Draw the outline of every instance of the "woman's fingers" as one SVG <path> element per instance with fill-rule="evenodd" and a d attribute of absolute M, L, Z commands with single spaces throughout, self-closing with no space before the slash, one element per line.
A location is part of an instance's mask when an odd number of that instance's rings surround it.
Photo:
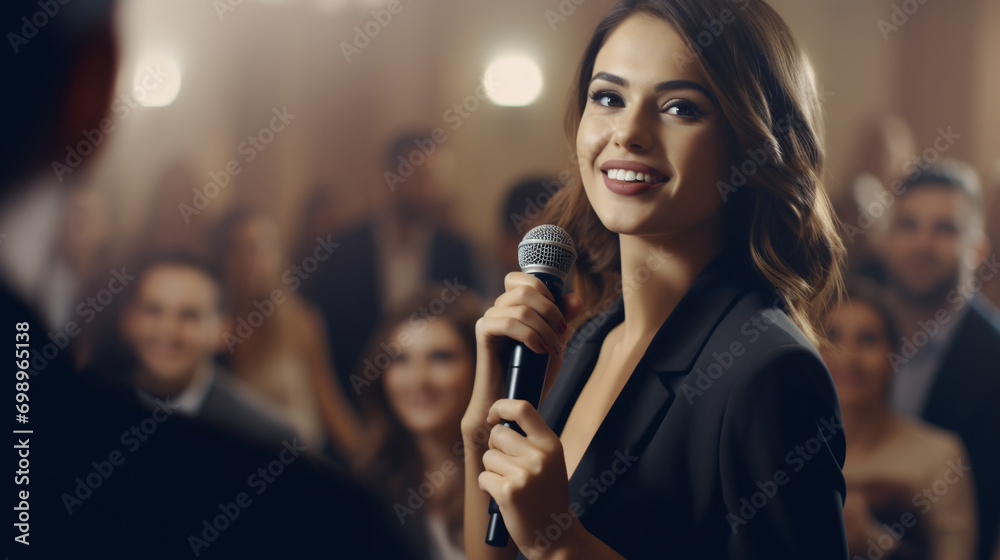
<path fill-rule="evenodd" d="M 519 471 L 519 467 L 513 457 L 499 450 L 489 449 L 483 455 L 483 464 L 486 471 L 492 472 L 502 476 L 511 476 L 515 474 Z"/>
<path fill-rule="evenodd" d="M 495 424 L 503 420 L 515 422 L 526 433 L 523 437 L 508 428 L 504 429 L 514 434 L 513 436 L 502 430 L 495 429 L 491 434 L 491 448 L 493 445 L 493 438 L 498 437 L 501 444 L 513 445 L 512 437 L 527 438 L 525 445 L 535 446 L 547 452 L 554 450 L 558 439 L 542 418 L 538 411 L 525 400 L 501 399 L 496 401 L 490 409 L 487 416 L 487 423 Z M 519 451 L 523 448 L 517 447 L 513 451 Z M 523 450 L 519 455 L 524 455 Z"/>
<path fill-rule="evenodd" d="M 495 303 L 495 307 L 499 308 L 528 307 L 541 317 L 555 330 L 559 330 L 559 325 L 564 322 L 564 315 L 557 305 L 545 294 L 541 293 L 533 286 L 523 284 L 515 286 L 499 296 Z"/>
<path fill-rule="evenodd" d="M 554 328 L 534 310 L 525 306 L 516 307 L 494 307 L 488 310 L 477 323 L 477 335 L 492 339 L 499 339 L 506 337 L 523 343 L 536 353 L 554 353 L 559 346 L 560 338 Z"/>
<path fill-rule="evenodd" d="M 510 272 L 504 278 L 505 291 L 511 291 L 516 288 L 522 286 L 530 287 L 541 294 L 547 299 L 554 303 L 555 299 L 543 282 L 534 276 L 523 272 Z"/>

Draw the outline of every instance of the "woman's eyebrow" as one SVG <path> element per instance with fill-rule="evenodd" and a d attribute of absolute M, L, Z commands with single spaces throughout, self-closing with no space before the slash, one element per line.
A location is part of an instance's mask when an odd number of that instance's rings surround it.
<path fill-rule="evenodd" d="M 696 82 L 688 80 L 670 80 L 656 84 L 654 91 L 663 91 L 679 89 L 692 89 L 698 91 L 713 101 L 714 97 L 706 87 Z M 624 87 L 630 86 L 628 80 L 616 75 L 606 72 L 596 72 L 590 82 L 600 79 Z"/>

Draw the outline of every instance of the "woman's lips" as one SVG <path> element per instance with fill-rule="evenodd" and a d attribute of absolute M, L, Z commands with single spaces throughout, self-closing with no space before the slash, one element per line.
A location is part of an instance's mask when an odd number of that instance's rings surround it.
<path fill-rule="evenodd" d="M 619 195 L 632 196 L 638 195 L 648 191 L 653 188 L 649 183 L 643 182 L 629 182 L 621 180 L 611 179 L 606 175 L 602 175 L 603 179 L 606 186 L 609 190 Z"/>

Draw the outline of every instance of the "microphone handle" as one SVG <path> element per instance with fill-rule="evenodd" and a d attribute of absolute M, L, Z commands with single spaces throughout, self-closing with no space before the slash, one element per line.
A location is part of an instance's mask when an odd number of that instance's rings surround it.
<path fill-rule="evenodd" d="M 538 408 L 549 358 L 548 354 L 539 354 L 532 351 L 519 341 L 512 350 L 506 378 L 505 398 L 526 401 L 534 408 Z M 485 540 L 486 544 L 500 548 L 507 546 L 509 536 L 497 503 L 491 498 L 488 511 L 490 515 Z M 558 277 L 543 273 L 533 274 L 542 281 L 553 295 L 561 310 L 561 295 L 564 284 Z M 524 436 L 523 430 L 514 422 L 501 419 L 501 424 L 514 430 Z"/>

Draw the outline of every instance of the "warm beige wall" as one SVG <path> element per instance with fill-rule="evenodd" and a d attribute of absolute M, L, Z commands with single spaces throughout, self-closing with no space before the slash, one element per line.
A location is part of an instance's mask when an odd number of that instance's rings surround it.
<path fill-rule="evenodd" d="M 291 231 L 306 191 L 318 179 L 337 185 L 347 212 L 357 216 L 391 196 L 382 178 L 381 150 L 385 142 L 397 129 L 418 126 L 444 126 L 458 163 L 454 179 L 461 188 L 456 215 L 458 225 L 486 244 L 499 227 L 496 207 L 510 182 L 528 173 L 556 173 L 569 167 L 562 132 L 562 117 L 568 85 L 588 36 L 611 2 L 607 0 L 587 0 L 553 30 L 544 14 L 570 0 L 510 0 L 503 2 L 447 0 L 402 3 L 403 9 L 350 64 L 344 59 L 339 43 L 353 40 L 355 27 L 371 21 L 369 0 L 263 2 L 247 0 L 221 22 L 208 3 L 197 0 L 148 1 L 122 0 L 123 64 L 128 69 L 142 49 L 161 47 L 175 50 L 184 65 L 184 81 L 179 99 L 168 108 L 135 110 L 110 138 L 93 179 L 114 192 L 124 209 L 122 239 L 131 239 L 148 221 L 143 214 L 164 171 L 182 163 L 198 186 L 236 154 L 238 143 L 265 123 L 273 107 L 288 106 L 298 119 L 199 217 L 210 223 L 236 194 L 266 204 Z M 876 22 L 890 17 L 895 0 L 772 0 L 816 65 L 819 80 L 827 90 L 828 186 L 840 189 L 857 156 L 856 134 L 878 112 L 897 109 L 913 122 L 921 148 L 930 145 L 937 127 L 950 124 L 964 136 L 951 155 L 970 158 L 981 171 L 991 171 L 1000 147 L 1000 106 L 994 101 L 1000 84 L 1000 71 L 988 54 L 1000 52 L 1000 5 L 994 0 L 928 0 L 901 30 L 884 39 Z M 443 112 L 473 93 L 488 60 L 515 43 L 540 59 L 546 86 L 538 103 L 526 108 L 501 108 L 484 102 L 453 131 Z M 190 201 L 190 191 L 182 189 L 157 201 L 157 212 L 178 214 L 176 204 Z M 322 11 L 318 5 L 343 5 L 338 11 Z"/>

